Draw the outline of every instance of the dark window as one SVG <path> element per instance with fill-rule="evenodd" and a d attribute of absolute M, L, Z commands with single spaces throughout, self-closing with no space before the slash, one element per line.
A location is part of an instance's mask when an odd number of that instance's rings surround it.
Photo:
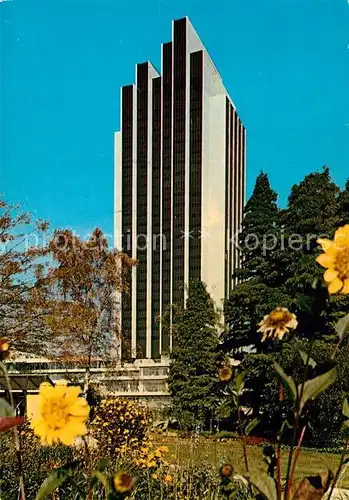
<path fill-rule="evenodd" d="M 189 279 L 201 278 L 201 218 L 202 214 L 201 210 L 202 198 L 202 124 L 203 102 L 203 51 L 190 54 L 190 141 L 189 145 L 190 171 L 190 196 L 189 205 L 190 209 L 189 228 Z"/>
<path fill-rule="evenodd" d="M 132 230 L 132 187 L 133 165 L 133 86 L 122 87 L 122 230 L 123 240 L 122 245 L 125 252 L 130 256 L 132 255 L 132 242 L 131 238 Z M 124 359 L 129 359 L 131 354 L 131 317 L 131 292 L 122 296 L 122 336 L 123 340 L 122 355 Z M 131 272 L 129 272 L 128 279 L 131 284 Z"/>
<path fill-rule="evenodd" d="M 234 187 L 233 185 L 234 193 L 234 234 L 237 235 L 239 230 L 239 203 L 240 197 L 239 193 L 240 189 L 239 181 L 240 183 L 239 168 L 239 123 L 240 121 L 238 116 L 235 111 L 234 142 Z M 234 246 L 234 266 L 237 267 L 238 257 L 238 250 L 235 244 Z M 238 280 L 235 280 L 235 284 L 237 284 Z"/>
<path fill-rule="evenodd" d="M 146 317 L 147 295 L 147 249 L 145 244 L 147 235 L 147 208 L 148 154 L 148 72 L 149 68 L 148 63 L 137 64 L 137 235 L 140 243 L 137 249 L 137 258 L 139 262 L 137 270 L 137 355 L 144 358 L 146 354 Z"/>
<path fill-rule="evenodd" d="M 172 141 L 172 45 L 172 41 L 163 45 L 163 108 L 162 112 L 163 120 L 162 125 L 163 139 L 163 166 L 162 207 L 162 233 L 164 238 L 165 246 L 162 253 L 162 310 L 164 313 L 170 304 L 170 288 L 171 244 L 171 184 L 172 186 L 171 171 Z M 168 334 L 163 334 L 162 339 L 163 350 L 169 349 L 169 338 Z"/>
<path fill-rule="evenodd" d="M 230 166 L 229 164 L 230 172 L 230 191 L 229 210 L 230 214 L 229 233 L 229 252 L 230 256 L 229 269 L 229 296 L 233 288 L 232 287 L 233 283 L 232 278 L 235 255 L 236 247 L 234 223 L 235 225 L 235 211 L 234 207 L 235 199 L 235 186 L 234 173 L 235 149 L 234 151 L 235 143 L 235 130 L 236 112 L 231 104 L 230 107 Z"/>
<path fill-rule="evenodd" d="M 161 168 L 160 170 L 161 160 L 161 78 L 155 78 L 153 81 L 152 122 L 152 220 L 153 232 L 152 261 L 152 354 L 152 358 L 159 358 L 159 325 L 158 318 L 160 311 L 160 245 L 161 241 L 160 226 L 160 198 L 161 188 L 160 184 L 161 178 Z"/>
<path fill-rule="evenodd" d="M 185 212 L 185 146 L 186 132 L 185 121 L 186 99 L 186 53 L 187 21 L 185 18 L 174 22 L 174 67 L 173 112 L 173 178 L 173 285 L 173 302 L 183 304 L 184 300 L 184 292 L 182 284 L 184 280 L 184 234 L 185 228 L 184 224 Z"/>

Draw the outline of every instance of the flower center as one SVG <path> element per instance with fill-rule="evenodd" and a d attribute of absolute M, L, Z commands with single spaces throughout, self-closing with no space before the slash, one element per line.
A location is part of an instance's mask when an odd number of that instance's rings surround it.
<path fill-rule="evenodd" d="M 287 324 L 290 319 L 289 315 L 283 311 L 275 311 L 270 314 L 269 321 L 270 326 L 282 326 L 285 324 Z"/>
<path fill-rule="evenodd" d="M 56 430 L 63 428 L 67 425 L 70 416 L 67 404 L 63 401 L 46 401 L 43 405 L 42 410 L 42 414 L 49 427 Z"/>
<path fill-rule="evenodd" d="M 349 279 L 349 247 L 345 247 L 337 253 L 336 259 L 335 262 L 335 268 L 338 272 L 338 276 L 343 282 L 345 279 Z"/>
<path fill-rule="evenodd" d="M 126 488 L 130 488 L 132 484 L 132 477 L 127 474 L 123 474 L 120 481 L 122 486 Z"/>

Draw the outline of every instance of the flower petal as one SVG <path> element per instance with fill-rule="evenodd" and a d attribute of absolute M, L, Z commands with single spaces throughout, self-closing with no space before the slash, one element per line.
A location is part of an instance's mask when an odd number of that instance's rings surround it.
<path fill-rule="evenodd" d="M 334 258 L 325 253 L 323 253 L 316 258 L 316 262 L 318 262 L 321 266 L 326 268 L 330 268 L 334 266 Z"/>
<path fill-rule="evenodd" d="M 86 435 L 87 431 L 87 428 L 84 422 L 76 418 L 74 418 L 74 422 L 72 418 L 70 421 L 70 427 L 69 425 L 70 432 L 76 436 L 81 436 Z"/>
<path fill-rule="evenodd" d="M 337 249 L 340 249 L 344 247 L 349 245 L 349 225 L 344 225 L 346 226 L 341 227 L 336 231 L 335 236 L 335 243 L 337 247 Z"/>
<path fill-rule="evenodd" d="M 72 446 L 73 443 L 76 437 L 77 436 L 70 431 L 69 432 L 65 430 L 64 432 L 61 432 L 59 437 L 61 442 L 66 445 L 68 446 Z"/>
<path fill-rule="evenodd" d="M 81 392 L 81 390 L 80 386 L 72 386 L 66 388 L 65 400 L 67 401 L 67 404 L 73 404 L 78 397 Z"/>
<path fill-rule="evenodd" d="M 294 319 L 293 317 L 286 326 L 291 329 L 296 329 L 298 325 L 298 322 L 295 316 Z"/>
<path fill-rule="evenodd" d="M 42 420 L 41 422 L 34 426 L 33 425 L 34 434 L 38 436 L 39 437 L 45 436 L 47 434 L 48 430 L 47 426 Z"/>
<path fill-rule="evenodd" d="M 345 294 L 349 294 L 349 279 L 346 279 L 344 282 L 344 286 L 341 292 L 341 293 Z"/>
<path fill-rule="evenodd" d="M 343 282 L 338 278 L 334 278 L 336 279 L 332 281 L 328 287 L 328 290 L 330 294 L 334 294 L 340 291 L 343 286 Z"/>
<path fill-rule="evenodd" d="M 42 396 L 46 399 L 48 399 L 52 396 L 52 392 L 54 389 L 54 388 L 51 384 L 47 382 L 44 382 L 40 384 L 40 396 Z"/>
<path fill-rule="evenodd" d="M 338 276 L 338 272 L 331 268 L 332 269 L 327 269 L 325 273 L 324 274 L 324 280 L 328 283 L 330 283 L 335 280 Z"/>
<path fill-rule="evenodd" d="M 67 387 L 67 381 L 65 379 L 61 379 L 56 381 L 55 382 L 55 386 L 62 386 Z"/>
<path fill-rule="evenodd" d="M 278 328 L 276 331 L 276 336 L 280 339 L 278 340 L 282 340 L 282 339 L 284 336 L 288 331 L 288 329 L 286 328 Z"/>
<path fill-rule="evenodd" d="M 69 410 L 69 413 L 74 416 L 81 417 L 88 417 L 90 410 L 90 408 L 87 402 L 84 398 L 78 398 L 71 406 Z"/>
<path fill-rule="evenodd" d="M 335 257 L 337 252 L 337 248 L 335 243 L 332 241 L 328 239 L 318 239 L 317 242 L 322 248 L 327 255 L 331 257 Z"/>

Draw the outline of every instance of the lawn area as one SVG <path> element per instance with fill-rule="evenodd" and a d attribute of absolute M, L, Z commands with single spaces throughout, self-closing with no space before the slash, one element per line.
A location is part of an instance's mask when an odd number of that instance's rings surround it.
<path fill-rule="evenodd" d="M 224 461 L 233 464 L 237 473 L 244 473 L 243 457 L 241 443 L 237 440 L 231 439 L 226 442 L 220 442 L 216 439 L 200 437 L 201 438 L 188 438 L 186 439 L 173 436 L 159 435 L 154 435 L 153 440 L 156 446 L 167 445 L 170 450 L 166 458 L 169 462 L 187 467 L 190 466 L 208 464 L 218 468 Z M 324 453 L 311 450 L 303 450 L 299 459 L 296 474 L 296 478 L 302 478 L 309 475 L 315 475 L 320 472 L 330 469 L 335 473 L 339 463 L 340 458 L 339 454 Z M 258 446 L 248 446 L 249 465 L 251 470 L 261 469 L 266 470 L 266 465 L 263 459 L 262 448 Z M 286 475 L 288 452 L 287 450 L 282 450 L 282 475 Z M 345 477 L 343 473 L 339 487 L 344 488 L 349 488 L 349 471 Z"/>

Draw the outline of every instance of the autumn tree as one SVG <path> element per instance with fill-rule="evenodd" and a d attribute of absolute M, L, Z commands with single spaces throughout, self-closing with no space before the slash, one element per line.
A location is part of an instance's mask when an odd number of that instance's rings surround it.
<path fill-rule="evenodd" d="M 43 317 L 50 311 L 44 308 L 40 298 L 39 290 L 43 283 L 44 270 L 47 265 L 47 248 L 46 243 L 48 224 L 40 219 L 36 221 L 18 205 L 8 203 L 0 198 L 0 336 L 9 338 L 12 348 L 27 352 L 34 352 L 42 346 L 46 338 L 47 328 Z"/>
<path fill-rule="evenodd" d="M 108 247 L 106 239 L 100 230 L 96 229 L 87 241 L 83 241 L 69 230 L 55 231 L 52 237 L 48 233 L 48 224 L 40 220 L 36 221 L 18 205 L 10 204 L 0 199 L 0 337 L 8 337 L 11 350 L 42 355 L 55 359 L 80 361 L 90 366 L 92 357 L 117 358 L 120 335 L 118 322 L 119 302 L 119 294 L 128 290 L 128 270 L 136 263 L 122 253 Z"/>
<path fill-rule="evenodd" d="M 64 316 L 57 314 L 47 317 L 47 322 L 54 338 L 61 340 L 58 348 L 61 357 L 78 360 L 86 366 L 85 390 L 89 382 L 91 362 L 93 358 L 102 357 L 109 360 L 118 359 L 120 352 L 121 339 L 118 320 L 120 294 L 128 291 L 128 270 L 136 263 L 126 255 L 114 249 L 108 248 L 107 240 L 103 233 L 100 229 L 95 229 L 87 241 L 83 241 L 70 230 L 56 231 L 48 246 L 55 264 L 48 273 L 49 282 L 46 288 L 46 299 L 60 302 L 67 312 Z"/>

